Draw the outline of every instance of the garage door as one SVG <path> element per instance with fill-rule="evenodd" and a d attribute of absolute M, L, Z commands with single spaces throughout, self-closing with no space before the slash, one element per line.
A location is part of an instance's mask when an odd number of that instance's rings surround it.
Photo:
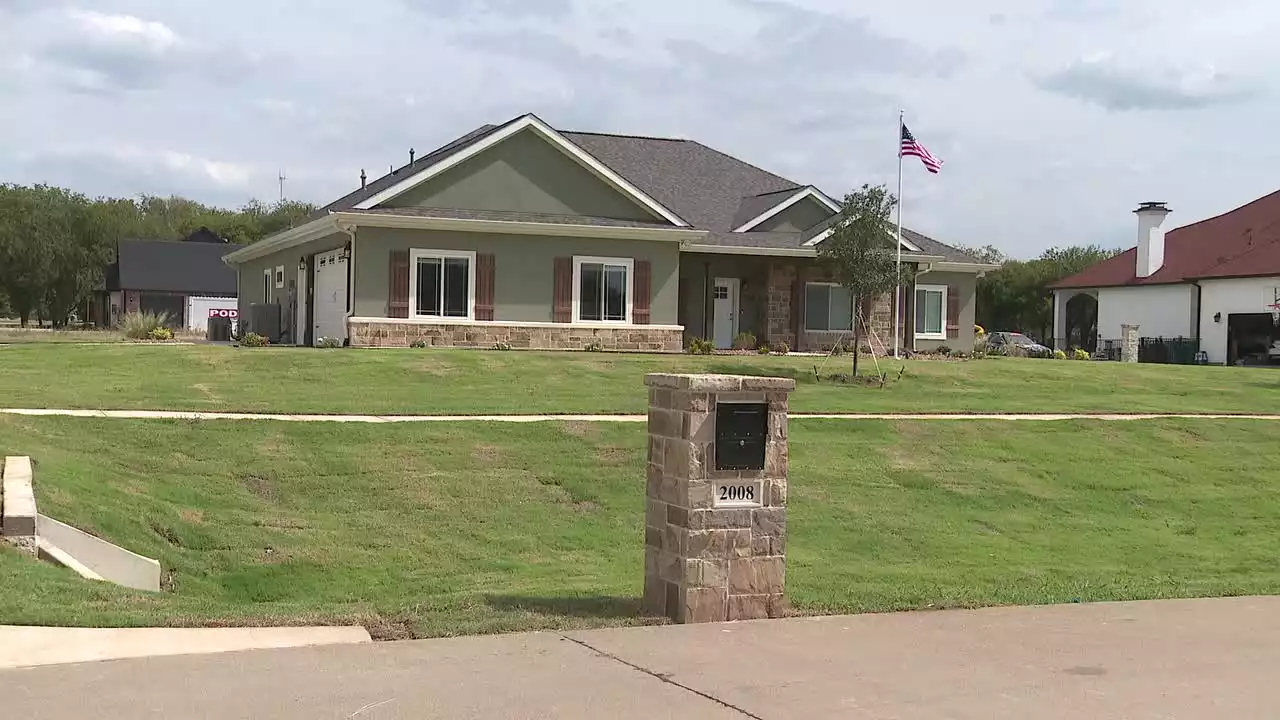
<path fill-rule="evenodd" d="M 346 321 L 346 312 L 348 265 L 340 250 L 315 255 L 313 331 L 313 341 L 318 345 L 321 338 L 335 338 L 343 342 L 347 338 Z"/>
<path fill-rule="evenodd" d="M 161 314 L 165 316 L 164 324 L 171 329 L 183 328 L 185 319 L 186 300 L 184 296 L 155 293 L 139 293 L 139 310 L 144 313 Z"/>

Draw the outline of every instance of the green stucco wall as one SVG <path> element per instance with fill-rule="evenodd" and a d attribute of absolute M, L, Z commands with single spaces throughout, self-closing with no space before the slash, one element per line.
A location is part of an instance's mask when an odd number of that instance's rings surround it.
<path fill-rule="evenodd" d="M 591 256 L 648 260 L 651 264 L 651 323 L 657 325 L 675 325 L 678 321 L 679 244 L 673 242 L 616 240 L 370 228 L 359 228 L 355 245 L 355 315 L 363 317 L 388 317 L 390 251 L 395 250 L 460 250 L 495 254 L 495 321 L 522 322 L 552 322 L 554 259 L 558 257 Z"/>
<path fill-rule="evenodd" d="M 917 285 L 942 285 L 958 288 L 960 301 L 959 324 L 959 337 L 946 340 L 936 340 L 914 339 L 915 350 L 931 350 L 944 345 L 954 350 L 969 352 L 973 349 L 974 337 L 974 326 L 976 314 L 976 295 L 977 275 L 970 273 L 942 272 L 930 272 L 919 276 L 916 280 Z"/>
<path fill-rule="evenodd" d="M 556 148 L 532 130 L 524 130 L 419 186 L 382 204 L 382 207 L 424 207 L 580 215 L 642 221 L 662 221 Z"/>
<path fill-rule="evenodd" d="M 348 240 L 346 233 L 336 233 L 299 246 L 290 248 L 244 263 L 238 267 L 238 308 L 242 318 L 249 318 L 249 305 L 267 302 L 275 302 L 286 303 L 289 283 L 297 280 L 299 260 L 315 254 L 341 248 Z M 274 283 L 267 298 L 263 297 L 263 273 L 268 269 L 274 270 L 277 266 L 284 266 L 286 283 L 284 289 L 274 289 Z"/>
<path fill-rule="evenodd" d="M 811 198 L 807 197 L 777 215 L 767 220 L 751 230 L 751 232 L 801 232 L 813 227 L 834 213 L 824 205 Z"/>

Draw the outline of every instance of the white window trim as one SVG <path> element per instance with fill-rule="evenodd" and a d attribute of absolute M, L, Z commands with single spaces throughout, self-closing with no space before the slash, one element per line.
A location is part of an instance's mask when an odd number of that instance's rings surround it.
<path fill-rule="evenodd" d="M 941 320 L 941 332 L 937 333 L 922 332 L 918 327 L 914 328 L 914 337 L 918 340 L 946 340 L 947 336 L 948 286 L 944 285 L 922 285 L 915 286 L 914 293 L 917 297 L 913 298 L 913 314 L 918 306 L 918 294 L 922 291 L 940 293 L 942 297 Z"/>
<path fill-rule="evenodd" d="M 475 323 L 476 259 L 476 251 L 415 249 L 409 250 L 409 320 L 427 320 L 438 323 Z M 449 317 L 419 314 L 417 310 L 418 304 L 418 261 L 425 258 L 445 259 L 450 258 L 468 260 L 468 296 L 466 317 Z"/>
<path fill-rule="evenodd" d="M 271 300 L 271 291 L 274 284 L 273 279 L 273 268 L 266 268 L 264 271 L 264 291 L 263 304 L 270 304 Z"/>
<path fill-rule="evenodd" d="M 572 324 L 581 325 L 611 326 L 628 325 L 633 324 L 634 280 L 634 259 L 630 258 L 579 256 L 573 256 Z M 621 266 L 626 266 L 626 296 L 625 319 L 621 321 L 601 320 L 583 320 L 581 316 L 581 268 L 583 264 L 599 264 Z"/>
<path fill-rule="evenodd" d="M 275 267 L 274 272 L 274 285 L 276 289 L 283 289 L 285 285 L 285 266 L 280 265 Z"/>
<path fill-rule="evenodd" d="M 805 312 L 805 323 L 804 332 L 813 333 L 847 333 L 852 332 L 852 329 L 823 329 L 813 328 L 809 326 L 810 313 L 808 312 L 807 303 L 808 296 L 807 289 L 810 286 L 822 286 L 842 288 L 843 286 L 838 283 L 826 282 L 809 281 L 805 283 L 805 301 L 806 305 Z M 856 322 L 856 301 L 851 294 L 851 313 L 853 316 L 853 322 Z M 828 306 L 828 314 L 830 309 Z"/>

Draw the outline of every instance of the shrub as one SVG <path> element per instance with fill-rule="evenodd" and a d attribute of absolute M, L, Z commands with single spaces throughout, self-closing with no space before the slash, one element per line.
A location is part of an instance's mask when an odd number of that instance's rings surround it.
<path fill-rule="evenodd" d="M 845 349 L 841 343 L 837 343 L 833 345 L 825 345 L 822 347 L 822 351 L 832 356 L 839 356 L 844 355 Z"/>
<path fill-rule="evenodd" d="M 940 345 L 936 350 L 937 355 L 947 356 L 951 354 L 952 350 L 949 346 L 945 345 Z"/>
<path fill-rule="evenodd" d="M 494 344 L 492 349 L 498 351 L 510 351 L 513 347 L 508 343 L 502 342 L 498 342 Z"/>
<path fill-rule="evenodd" d="M 1055 350 L 1053 353 L 1053 359 L 1060 360 L 1064 360 L 1068 357 L 1066 353 L 1062 350 Z"/>
<path fill-rule="evenodd" d="M 264 347 L 269 345 L 269 341 L 266 337 L 253 332 L 250 332 L 245 334 L 241 340 L 241 345 L 245 347 Z"/>
<path fill-rule="evenodd" d="M 762 355 L 766 355 L 770 353 L 771 349 L 769 343 L 761 343 L 757 348 L 757 353 Z"/>
<path fill-rule="evenodd" d="M 779 355 L 787 355 L 790 351 L 789 345 L 784 341 L 777 341 L 771 344 L 771 348 L 772 352 Z"/>
<path fill-rule="evenodd" d="M 343 343 L 340 339 L 333 337 L 321 337 L 316 346 L 320 348 L 330 349 L 341 348 Z"/>
<path fill-rule="evenodd" d="M 1089 352 L 1082 348 L 1077 348 L 1073 350 L 1073 359 L 1078 360 L 1090 360 L 1091 356 Z"/>
<path fill-rule="evenodd" d="M 603 347 L 601 343 L 597 341 L 593 341 L 584 346 L 584 351 L 589 352 L 603 352 Z"/>
<path fill-rule="evenodd" d="M 410 348 L 419 349 L 423 349 L 429 347 L 426 341 L 422 339 L 418 339 L 410 342 Z"/>
<path fill-rule="evenodd" d="M 174 334 L 172 330 L 166 327 L 158 327 L 153 329 L 147 334 L 147 339 L 155 341 L 170 341 L 174 339 Z"/>
<path fill-rule="evenodd" d="M 756 348 L 757 340 L 753 333 L 747 332 L 740 332 L 734 337 L 732 345 L 733 349 L 738 350 L 751 350 Z"/>
<path fill-rule="evenodd" d="M 688 353 L 698 355 L 711 355 L 715 349 L 713 341 L 703 338 L 692 338 L 689 344 Z"/>
<path fill-rule="evenodd" d="M 168 313 L 135 312 L 126 314 L 119 323 L 119 330 L 129 339 L 139 340 L 154 339 L 150 337 L 152 331 L 165 327 L 168 317 Z"/>

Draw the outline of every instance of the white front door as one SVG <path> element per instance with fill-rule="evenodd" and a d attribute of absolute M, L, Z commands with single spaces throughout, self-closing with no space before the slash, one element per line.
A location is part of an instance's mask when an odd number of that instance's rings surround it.
<path fill-rule="evenodd" d="M 315 255 L 313 329 L 313 344 L 318 344 L 322 338 L 335 338 L 341 341 L 346 339 L 347 262 L 340 250 Z"/>
<path fill-rule="evenodd" d="M 722 349 L 732 348 L 734 338 L 738 332 L 739 310 L 739 293 L 740 281 L 736 278 L 716 278 L 713 287 L 713 337 L 716 347 Z"/>

